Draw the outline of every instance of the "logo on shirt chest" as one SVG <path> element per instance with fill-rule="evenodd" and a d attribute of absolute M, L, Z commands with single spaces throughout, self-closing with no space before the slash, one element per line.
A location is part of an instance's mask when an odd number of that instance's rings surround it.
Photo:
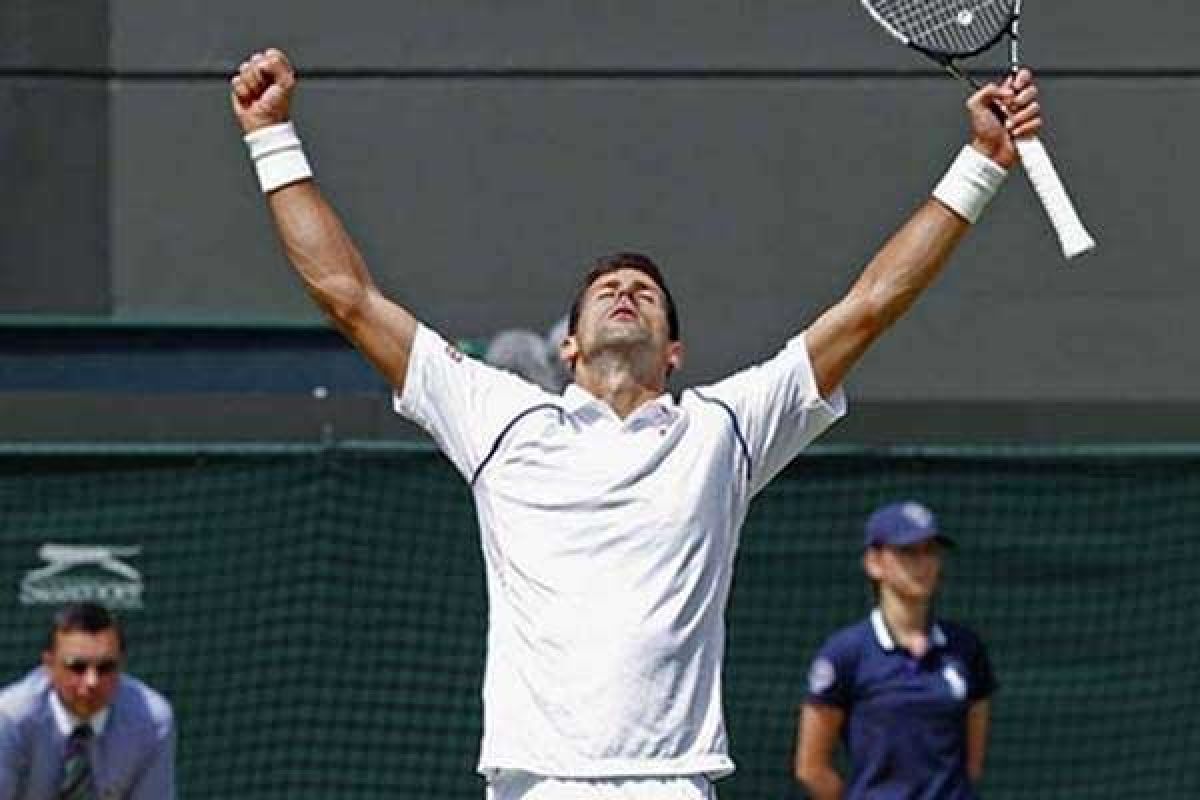
<path fill-rule="evenodd" d="M 965 679 L 954 664 L 947 664 L 942 671 L 942 676 L 948 685 L 955 699 L 961 701 L 966 699 L 967 693 L 967 684 Z"/>

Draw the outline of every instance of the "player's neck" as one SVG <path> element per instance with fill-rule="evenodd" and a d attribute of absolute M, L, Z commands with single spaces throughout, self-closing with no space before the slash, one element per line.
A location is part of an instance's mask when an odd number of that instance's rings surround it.
<path fill-rule="evenodd" d="M 624 419 L 646 403 L 662 395 L 665 390 L 665 376 L 654 375 L 650 370 L 637 370 L 631 362 L 608 358 L 602 358 L 586 363 L 576 363 L 575 383 L 609 406 L 619 418 Z"/>

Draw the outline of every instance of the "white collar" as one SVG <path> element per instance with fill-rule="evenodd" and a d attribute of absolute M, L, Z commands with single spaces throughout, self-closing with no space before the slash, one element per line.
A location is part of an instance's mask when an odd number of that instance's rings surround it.
<path fill-rule="evenodd" d="M 608 417 L 616 418 L 616 414 L 609 405 L 575 383 L 571 383 L 564 390 L 562 396 L 567 411 L 574 414 L 586 408 L 592 408 Z M 665 393 L 645 403 L 629 415 L 624 421 L 627 425 L 645 417 L 653 421 L 656 416 L 664 421 L 673 418 L 676 408 L 675 400 L 669 393 Z"/>
<path fill-rule="evenodd" d="M 85 723 L 89 725 L 96 736 L 102 734 L 110 715 L 111 710 L 108 706 L 97 712 L 89 719 L 80 718 L 68 710 L 62 702 L 52 685 L 50 691 L 50 704 L 57 728 L 67 738 L 76 728 Z"/>
<path fill-rule="evenodd" d="M 880 646 L 886 651 L 891 652 L 897 647 L 884 619 L 881 609 L 876 608 L 871 612 L 870 620 L 875 636 Z M 940 625 L 935 620 L 930 627 L 930 641 L 936 647 L 944 647 L 948 641 Z"/>

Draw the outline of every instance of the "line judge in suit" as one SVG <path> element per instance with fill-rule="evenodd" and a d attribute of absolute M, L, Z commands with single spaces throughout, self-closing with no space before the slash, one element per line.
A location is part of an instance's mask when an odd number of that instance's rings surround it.
<path fill-rule="evenodd" d="M 0 800 L 173 800 L 175 728 L 172 708 L 161 694 L 124 672 L 125 640 L 119 620 L 104 607 L 89 603 L 72 603 L 56 611 L 40 665 L 18 681 L 0 690 Z"/>

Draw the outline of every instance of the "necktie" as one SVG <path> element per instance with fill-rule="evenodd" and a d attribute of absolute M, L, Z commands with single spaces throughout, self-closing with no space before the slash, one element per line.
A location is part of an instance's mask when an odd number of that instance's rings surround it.
<path fill-rule="evenodd" d="M 92 737 L 92 728 L 86 723 L 77 727 L 67 739 L 64 757 L 63 775 L 57 800 L 94 800 L 95 796 L 88 745 Z"/>

